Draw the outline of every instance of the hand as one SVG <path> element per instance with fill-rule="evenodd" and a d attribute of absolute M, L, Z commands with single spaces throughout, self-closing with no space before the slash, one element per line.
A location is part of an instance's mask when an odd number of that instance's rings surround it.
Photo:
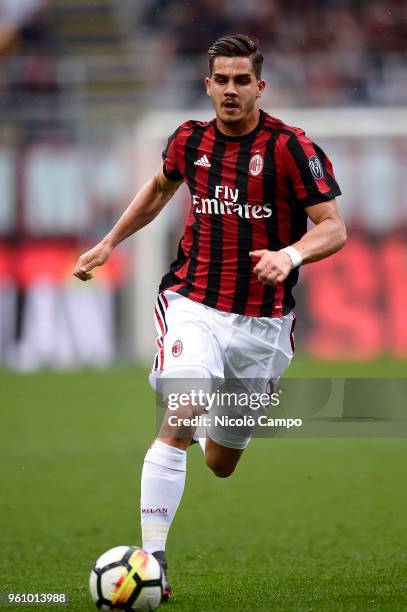
<path fill-rule="evenodd" d="M 101 242 L 94 247 L 80 256 L 73 272 L 74 276 L 83 281 L 89 280 L 94 276 L 89 272 L 96 267 L 104 264 L 110 256 L 113 249 L 111 245 Z"/>
<path fill-rule="evenodd" d="M 275 286 L 281 283 L 286 279 L 293 267 L 291 259 L 286 253 L 278 251 L 270 251 L 265 249 L 248 252 L 251 258 L 259 258 L 253 270 L 259 281 L 266 285 L 271 284 Z"/>

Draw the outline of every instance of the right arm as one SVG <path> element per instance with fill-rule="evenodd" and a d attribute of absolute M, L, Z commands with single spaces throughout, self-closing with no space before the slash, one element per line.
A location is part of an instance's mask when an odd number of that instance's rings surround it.
<path fill-rule="evenodd" d="M 84 281 L 92 278 L 91 270 L 105 263 L 114 249 L 118 244 L 153 220 L 175 193 L 183 181 L 171 181 L 165 175 L 161 167 L 153 177 L 142 186 L 126 210 L 108 234 L 94 247 L 80 256 L 73 272 L 76 277 Z"/>

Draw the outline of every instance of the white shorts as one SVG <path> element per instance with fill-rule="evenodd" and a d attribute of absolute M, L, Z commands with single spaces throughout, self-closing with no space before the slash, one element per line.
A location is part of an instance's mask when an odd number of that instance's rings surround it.
<path fill-rule="evenodd" d="M 158 336 L 156 343 L 158 349 L 150 375 L 150 382 L 155 389 L 157 378 L 174 381 L 197 379 L 206 382 L 205 390 L 213 391 L 221 386 L 224 393 L 245 386 L 252 392 L 264 393 L 269 387 L 270 380 L 275 385 L 292 360 L 294 348 L 293 332 L 295 323 L 295 316 L 293 312 L 278 318 L 245 316 L 217 310 L 184 297 L 177 293 L 167 290 L 159 294 L 155 308 L 155 319 Z M 250 440 L 254 427 L 222 428 L 218 426 L 208 428 L 207 435 L 223 446 L 234 448 L 245 448 Z M 228 408 L 230 416 L 237 416 L 242 412 L 238 406 L 232 406 Z"/>

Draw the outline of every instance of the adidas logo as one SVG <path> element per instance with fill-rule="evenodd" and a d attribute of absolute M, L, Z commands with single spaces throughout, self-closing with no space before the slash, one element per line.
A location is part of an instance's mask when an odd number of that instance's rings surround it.
<path fill-rule="evenodd" d="M 200 159 L 194 162 L 194 165 L 206 167 L 208 168 L 212 166 L 211 165 L 206 154 L 204 154 Z"/>

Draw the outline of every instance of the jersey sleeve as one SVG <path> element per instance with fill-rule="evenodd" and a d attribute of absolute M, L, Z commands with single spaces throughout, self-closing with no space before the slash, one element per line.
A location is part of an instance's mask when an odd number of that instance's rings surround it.
<path fill-rule="evenodd" d="M 162 153 L 163 165 L 163 171 L 166 177 L 170 180 L 175 181 L 179 181 L 183 179 L 183 175 L 180 173 L 179 168 L 177 162 L 177 136 L 179 132 L 181 125 L 169 138 L 166 146 Z"/>
<path fill-rule="evenodd" d="M 302 133 L 293 135 L 289 138 L 284 148 L 284 164 L 298 203 L 304 207 L 321 203 L 332 199 L 342 194 L 335 177 L 331 162 L 327 156 L 318 145 L 307 138 L 303 132 Z"/>

